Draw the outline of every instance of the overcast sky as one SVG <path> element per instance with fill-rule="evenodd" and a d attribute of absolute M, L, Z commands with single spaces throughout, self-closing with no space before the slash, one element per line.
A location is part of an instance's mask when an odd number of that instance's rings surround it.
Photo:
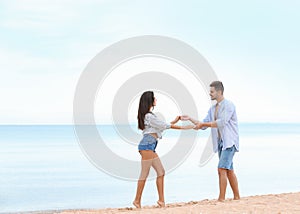
<path fill-rule="evenodd" d="M 0 85 L 1 89 L 0 124 L 71 124 L 73 120 L 73 99 L 77 81 L 88 62 L 99 52 L 110 45 L 121 40 L 135 36 L 146 35 L 162 35 L 178 39 L 197 49 L 208 61 L 225 85 L 225 97 L 233 101 L 237 107 L 238 117 L 241 122 L 300 122 L 299 82 L 300 78 L 300 30 L 299 26 L 300 14 L 300 2 L 295 0 L 277 1 L 183 1 L 128 1 L 122 0 L 76 1 L 48 1 L 30 0 L 26 1 L 2 0 L 0 4 Z M 162 95 L 158 95 L 164 106 L 156 106 L 158 111 L 176 115 L 176 108 L 167 108 L 173 103 Z M 199 119 L 203 118 L 209 106 L 205 97 L 199 96 L 198 102 L 203 104 L 199 111 Z M 104 111 L 95 112 L 98 122 L 109 123 L 111 116 Z M 129 110 L 129 117 L 135 118 L 136 96 Z"/>

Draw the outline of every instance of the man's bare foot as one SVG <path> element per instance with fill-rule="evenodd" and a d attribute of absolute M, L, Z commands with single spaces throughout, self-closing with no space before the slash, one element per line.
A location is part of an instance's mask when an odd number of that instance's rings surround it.
<path fill-rule="evenodd" d="M 160 207 L 165 207 L 165 202 L 161 201 L 157 201 L 157 203 L 159 206 Z"/>
<path fill-rule="evenodd" d="M 234 197 L 233 200 L 240 200 L 240 197 Z"/>
<path fill-rule="evenodd" d="M 133 204 L 136 208 L 140 209 L 141 207 L 140 202 L 134 201 L 133 200 Z"/>

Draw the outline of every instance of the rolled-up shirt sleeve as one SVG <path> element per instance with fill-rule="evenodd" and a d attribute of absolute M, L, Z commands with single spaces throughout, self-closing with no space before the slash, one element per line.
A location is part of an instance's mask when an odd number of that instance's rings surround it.
<path fill-rule="evenodd" d="M 169 129 L 171 126 L 171 124 L 165 122 L 157 118 L 157 116 L 153 114 L 147 114 L 146 116 L 150 117 L 148 118 L 149 120 L 150 126 L 158 129 L 161 130 Z"/>

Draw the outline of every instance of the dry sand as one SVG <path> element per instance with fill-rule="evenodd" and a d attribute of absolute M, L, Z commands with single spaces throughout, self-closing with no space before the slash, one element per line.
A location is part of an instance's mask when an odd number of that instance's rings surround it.
<path fill-rule="evenodd" d="M 167 204 L 165 208 L 158 208 L 158 206 L 146 206 L 141 209 L 131 208 L 133 207 L 123 208 L 113 208 L 94 210 L 76 210 L 54 211 L 51 213 L 70 214 L 109 214 L 113 213 L 132 214 L 146 213 L 153 214 L 180 214 L 191 213 L 195 214 L 206 213 L 220 213 L 224 214 L 239 213 L 249 213 L 253 214 L 260 213 L 282 213 L 300 213 L 300 192 L 295 193 L 273 194 L 267 195 L 253 196 L 241 198 L 242 199 L 237 201 L 231 200 L 227 200 L 224 202 L 218 202 L 215 200 L 211 200 L 193 201 L 186 203 L 179 203 Z"/>

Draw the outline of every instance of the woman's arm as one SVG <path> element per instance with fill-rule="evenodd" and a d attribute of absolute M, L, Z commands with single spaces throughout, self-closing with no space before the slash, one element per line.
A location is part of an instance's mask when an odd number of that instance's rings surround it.
<path fill-rule="evenodd" d="M 184 130 L 193 129 L 197 126 L 196 125 L 192 125 L 180 126 L 172 124 L 171 123 L 171 127 L 169 128 L 173 129 L 177 129 Z"/>
<path fill-rule="evenodd" d="M 177 116 L 174 120 L 169 123 L 171 124 L 175 124 L 180 120 L 180 116 Z"/>
<path fill-rule="evenodd" d="M 184 130 L 191 129 L 195 128 L 195 125 L 192 125 L 180 126 L 174 124 L 176 123 L 180 120 L 180 116 L 178 116 L 169 124 L 168 124 L 163 121 L 162 121 L 155 116 L 153 115 L 146 115 L 148 116 L 150 120 L 149 121 L 151 126 L 162 130 L 170 128 L 173 129 L 179 129 Z"/>

